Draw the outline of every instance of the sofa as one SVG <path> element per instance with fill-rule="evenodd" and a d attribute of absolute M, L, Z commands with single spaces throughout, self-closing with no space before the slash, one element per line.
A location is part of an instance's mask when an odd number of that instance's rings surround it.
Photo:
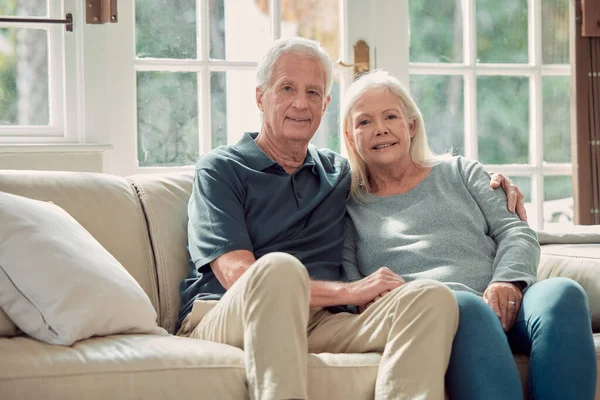
<path fill-rule="evenodd" d="M 169 399 L 241 399 L 248 398 L 243 351 L 227 345 L 173 336 L 179 307 L 178 284 L 187 275 L 188 255 L 186 248 L 187 204 L 192 184 L 193 172 L 139 175 L 124 177 L 91 173 L 0 170 L 0 191 L 54 203 L 70 214 L 109 252 L 121 263 L 147 294 L 156 312 L 158 324 L 171 335 L 121 334 L 86 339 L 69 346 L 47 344 L 23 335 L 0 308 L 0 399 Z M 542 255 L 538 273 L 539 279 L 557 276 L 571 277 L 581 283 L 588 294 L 592 313 L 594 332 L 600 331 L 600 226 L 558 234 L 539 233 Z M 372 399 L 380 354 L 309 354 L 309 399 Z M 528 358 L 518 355 L 515 359 L 524 382 L 527 378 Z M 594 333 L 597 353 L 600 349 L 600 333 Z M 600 400 L 600 387 L 595 398 Z M 128 312 L 125 303 L 122 312 Z"/>

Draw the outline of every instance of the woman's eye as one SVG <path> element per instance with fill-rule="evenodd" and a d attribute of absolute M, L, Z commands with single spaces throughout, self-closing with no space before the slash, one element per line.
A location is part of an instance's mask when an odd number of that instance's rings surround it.
<path fill-rule="evenodd" d="M 362 120 L 360 121 L 359 122 L 359 126 L 363 126 L 367 124 L 368 124 L 368 120 Z"/>
<path fill-rule="evenodd" d="M 395 115 L 389 115 L 388 114 L 387 119 L 395 119 L 398 117 Z"/>

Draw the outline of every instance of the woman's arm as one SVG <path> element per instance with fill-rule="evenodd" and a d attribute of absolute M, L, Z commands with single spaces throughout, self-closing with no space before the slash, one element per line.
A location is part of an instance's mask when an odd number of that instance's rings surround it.
<path fill-rule="evenodd" d="M 491 189 L 489 185 L 490 177 L 480 163 L 459 157 L 457 161 L 466 186 L 481 210 L 489 228 L 488 235 L 497 243 L 497 249 L 494 261 L 494 270 L 492 282 L 523 282 L 523 289 L 535 282 L 540 255 L 540 249 L 535 232 L 524 222 L 507 210 L 507 197 L 501 188 Z"/>
<path fill-rule="evenodd" d="M 345 239 L 343 249 L 343 280 L 350 282 L 356 281 L 361 279 L 364 277 L 358 266 L 357 256 L 356 235 L 356 230 L 350 216 L 346 213 L 345 220 L 345 228 L 344 235 Z"/>

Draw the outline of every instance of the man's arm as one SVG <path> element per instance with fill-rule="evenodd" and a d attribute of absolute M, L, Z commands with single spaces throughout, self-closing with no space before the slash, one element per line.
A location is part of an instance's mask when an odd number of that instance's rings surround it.
<path fill-rule="evenodd" d="M 316 308 L 341 305 L 356 305 L 361 306 L 369 303 L 381 294 L 394 289 L 404 283 L 403 279 L 387 268 L 382 268 L 367 277 L 355 282 L 349 283 L 329 281 L 311 281 L 311 299 L 310 306 Z M 244 250 L 236 250 L 222 255 L 210 263 L 212 269 L 216 277 L 225 289 L 229 289 L 256 260 L 251 252 Z"/>

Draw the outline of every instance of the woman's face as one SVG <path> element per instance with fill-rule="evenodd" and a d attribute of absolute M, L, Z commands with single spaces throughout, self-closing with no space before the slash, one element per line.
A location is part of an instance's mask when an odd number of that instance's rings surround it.
<path fill-rule="evenodd" d="M 345 132 L 350 145 L 354 147 L 360 157 L 366 164 L 369 169 L 376 167 L 382 168 L 398 166 L 403 164 L 410 160 L 410 148 L 411 140 L 414 135 L 414 124 L 406 120 L 400 100 L 396 95 L 385 89 L 373 89 L 359 97 L 351 109 Z"/>

